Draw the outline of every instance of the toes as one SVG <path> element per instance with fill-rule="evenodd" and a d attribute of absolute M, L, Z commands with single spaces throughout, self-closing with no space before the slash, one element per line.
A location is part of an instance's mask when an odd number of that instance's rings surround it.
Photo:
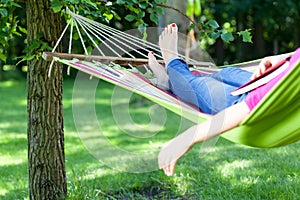
<path fill-rule="evenodd" d="M 154 57 L 154 52 L 153 51 L 149 51 L 148 53 L 148 57 Z"/>
<path fill-rule="evenodd" d="M 178 30 L 178 26 L 174 23 L 170 24 L 169 24 L 165 27 L 163 33 L 162 31 L 161 37 L 165 37 L 166 36 L 174 33 L 177 34 Z"/>
<path fill-rule="evenodd" d="M 178 28 L 176 24 L 174 23 L 172 23 L 170 27 L 171 27 L 171 32 L 176 34 L 178 32 Z"/>
<path fill-rule="evenodd" d="M 156 57 L 155 59 L 154 53 L 155 52 L 151 51 L 148 53 L 148 57 L 149 63 L 155 63 L 156 61 Z"/>
<path fill-rule="evenodd" d="M 172 33 L 172 29 L 170 24 L 168 25 L 167 26 L 167 34 L 171 34 Z"/>
<path fill-rule="evenodd" d="M 168 24 L 164 29 L 159 37 L 159 41 L 163 40 L 164 38 L 173 33 L 177 33 L 178 29 L 177 25 L 174 23 L 170 24 Z"/>

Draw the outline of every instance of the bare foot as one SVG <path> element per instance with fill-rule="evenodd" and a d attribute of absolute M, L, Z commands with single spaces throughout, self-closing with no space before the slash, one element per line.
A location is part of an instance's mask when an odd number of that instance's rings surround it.
<path fill-rule="evenodd" d="M 149 52 L 148 55 L 148 64 L 150 68 L 154 74 L 154 76 L 157 80 L 157 86 L 162 89 L 166 89 L 167 87 L 168 76 L 163 66 L 158 63 L 155 57 L 153 52 Z"/>
<path fill-rule="evenodd" d="M 163 58 L 166 64 L 171 58 L 178 56 L 178 33 L 178 28 L 176 24 L 174 23 L 173 23 L 166 26 L 164 31 L 161 34 L 159 38 L 159 44 L 162 54 Z"/>

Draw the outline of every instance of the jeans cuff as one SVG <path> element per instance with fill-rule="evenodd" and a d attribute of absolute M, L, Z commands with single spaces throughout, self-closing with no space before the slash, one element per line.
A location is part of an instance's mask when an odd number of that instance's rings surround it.
<path fill-rule="evenodd" d="M 167 61 L 165 69 L 167 70 L 168 66 L 171 62 L 175 60 L 180 59 L 178 56 L 175 56 L 173 57 Z"/>

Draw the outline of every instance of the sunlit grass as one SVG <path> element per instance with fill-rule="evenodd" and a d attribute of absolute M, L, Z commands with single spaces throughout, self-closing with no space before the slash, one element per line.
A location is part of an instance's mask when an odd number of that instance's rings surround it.
<path fill-rule="evenodd" d="M 166 177 L 157 167 L 150 172 L 142 173 L 131 173 L 118 170 L 118 160 L 123 168 L 143 164 L 136 161 L 124 164 L 122 160 L 130 159 L 124 154 L 124 158 L 114 157 L 115 161 L 114 169 L 110 167 L 98 157 L 89 152 L 84 140 L 78 132 L 73 118 L 72 103 L 83 105 L 87 102 L 83 99 L 73 99 L 73 81 L 67 79 L 64 83 L 64 99 L 65 149 L 69 199 L 184 199 L 279 199 L 286 200 L 299 199 L 300 189 L 300 163 L 299 159 L 300 149 L 300 142 L 285 147 L 270 149 L 255 149 L 232 143 L 220 138 L 216 146 L 212 147 L 208 152 L 199 144 L 183 158 L 178 163 L 174 177 Z M 28 199 L 27 187 L 28 182 L 27 173 L 27 139 L 26 80 L 0 82 L 0 191 L 0 199 Z M 103 135 L 112 145 L 128 152 L 143 153 L 151 151 L 158 151 L 162 144 L 192 124 L 165 110 L 166 119 L 163 127 L 151 119 L 151 109 L 154 104 L 135 95 L 131 96 L 130 116 L 135 125 L 125 123 L 123 127 L 117 123 L 111 108 L 111 94 L 113 87 L 102 82 L 96 93 L 95 106 L 97 119 Z M 120 102 L 126 103 L 126 99 L 120 99 Z M 100 130 L 97 131 L 95 136 L 99 136 Z"/>

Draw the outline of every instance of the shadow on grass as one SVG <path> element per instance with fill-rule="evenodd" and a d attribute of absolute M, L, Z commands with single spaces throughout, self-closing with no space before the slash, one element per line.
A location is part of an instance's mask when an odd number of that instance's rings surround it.
<path fill-rule="evenodd" d="M 222 139 L 221 141 L 210 153 L 203 157 L 199 156 L 199 152 L 197 147 L 190 152 L 183 158 L 179 162 L 176 170 L 176 174 L 172 177 L 165 176 L 160 170 L 144 173 L 132 173 L 122 172 L 106 167 L 103 163 L 89 162 L 90 165 L 85 165 L 87 168 L 78 172 L 76 169 L 78 167 L 82 169 L 80 163 L 76 163 L 77 166 L 73 166 L 73 171 L 68 178 L 70 182 L 69 192 L 71 197 L 75 196 L 79 198 L 88 198 L 131 199 L 297 199 L 300 191 L 299 163 L 298 159 L 299 151 L 299 143 L 291 145 L 286 147 L 274 149 L 255 149 L 233 144 Z M 79 157 L 83 152 L 79 152 L 68 156 L 73 157 Z M 75 191 L 80 188 L 80 192 Z"/>

